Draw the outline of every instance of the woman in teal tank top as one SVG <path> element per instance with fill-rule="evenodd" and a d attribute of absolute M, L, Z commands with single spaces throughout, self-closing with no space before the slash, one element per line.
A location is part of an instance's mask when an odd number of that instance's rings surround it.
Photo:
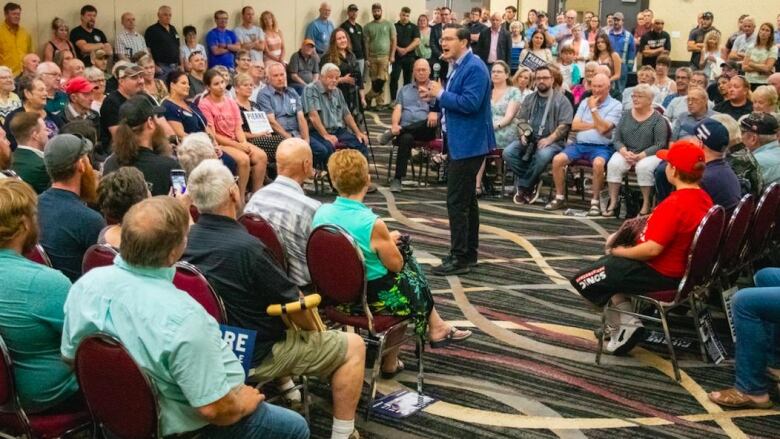
<path fill-rule="evenodd" d="M 452 342 L 464 340 L 471 335 L 470 331 L 457 329 L 444 322 L 434 307 L 432 295 L 424 274 L 409 250 L 402 254 L 398 247 L 401 235 L 398 231 L 390 232 L 385 223 L 369 208 L 362 203 L 370 184 L 369 170 L 367 160 L 359 151 L 347 149 L 333 153 L 328 162 L 328 171 L 332 182 L 339 194 L 334 203 L 321 205 L 313 219 L 312 228 L 325 224 L 337 225 L 345 230 L 356 242 L 364 257 L 368 287 L 368 302 L 372 312 L 389 315 L 412 316 L 416 333 L 429 339 L 432 348 L 444 347 Z M 397 360 L 397 351 L 388 353 L 383 362 L 382 370 L 386 374 L 393 374 L 404 366 Z M 342 310 L 354 314 L 362 314 L 362 304 L 354 304 Z"/>

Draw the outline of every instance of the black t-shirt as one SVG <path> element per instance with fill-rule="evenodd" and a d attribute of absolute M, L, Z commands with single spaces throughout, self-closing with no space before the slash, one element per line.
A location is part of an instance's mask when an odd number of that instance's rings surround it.
<path fill-rule="evenodd" d="M 703 43 L 705 35 L 712 30 L 717 30 L 713 27 L 705 28 L 701 28 L 697 27 L 692 30 L 689 35 L 688 41 L 693 41 L 698 44 L 699 43 Z M 701 52 L 691 52 L 691 57 L 690 61 L 694 69 L 699 69 L 699 65 L 701 57 Z"/>
<path fill-rule="evenodd" d="M 724 97 L 721 94 L 718 86 L 717 81 L 709 85 L 708 85 L 706 90 L 708 95 L 708 99 L 714 103 L 714 104 L 718 104 L 724 101 Z"/>
<path fill-rule="evenodd" d="M 140 148 L 137 156 L 135 160 L 132 164 L 120 164 L 116 155 L 112 154 L 105 162 L 103 170 L 104 175 L 114 171 L 118 169 L 122 166 L 131 166 L 136 168 L 143 173 L 145 181 L 153 185 L 150 190 L 153 196 L 169 194 L 171 186 L 170 174 L 172 169 L 180 169 L 179 163 L 174 159 L 170 157 L 158 154 L 147 148 Z"/>
<path fill-rule="evenodd" d="M 415 38 L 420 38 L 420 32 L 418 27 L 414 24 L 410 22 L 403 24 L 397 21 L 395 24 L 397 39 L 397 48 L 406 47 L 410 45 Z M 415 58 L 414 49 L 401 57 L 396 56 L 396 60 L 401 59 Z"/>
<path fill-rule="evenodd" d="M 743 105 L 738 107 L 732 105 L 730 101 L 725 100 L 714 106 L 714 111 L 730 115 L 733 118 L 738 121 L 741 116 L 745 115 L 750 114 L 753 110 L 752 102 L 748 101 Z"/>
<path fill-rule="evenodd" d="M 651 31 L 646 33 L 641 37 L 638 52 L 641 52 L 645 48 L 655 49 L 663 47 L 667 51 L 671 51 L 671 36 L 665 31 L 657 32 Z M 642 56 L 642 65 L 648 65 L 655 67 L 657 56 L 653 57 Z"/>
<path fill-rule="evenodd" d="M 78 26 L 70 31 L 70 40 L 75 47 L 76 55 L 79 58 L 83 61 L 86 67 L 92 66 L 89 53 L 82 53 L 78 47 L 77 41 L 83 40 L 90 44 L 104 44 L 108 42 L 106 35 L 100 30 L 94 27 L 91 32 L 86 30 L 82 26 Z"/>
<path fill-rule="evenodd" d="M 352 51 L 357 59 L 360 60 L 365 58 L 364 35 L 362 26 L 356 23 L 354 25 L 348 20 L 340 25 L 342 29 L 346 30 L 350 38 Z"/>
<path fill-rule="evenodd" d="M 149 48 L 156 63 L 161 64 L 179 64 L 180 60 L 180 38 L 175 27 L 172 24 L 167 31 L 159 22 L 148 27 L 144 34 L 146 44 Z"/>
<path fill-rule="evenodd" d="M 111 92 L 104 100 L 101 106 L 100 112 L 101 120 L 101 131 L 100 135 L 101 139 L 101 143 L 107 151 L 111 151 L 112 138 L 109 129 L 111 127 L 119 124 L 119 108 L 127 99 L 126 97 L 118 91 Z"/>
<path fill-rule="evenodd" d="M 273 344 L 283 339 L 286 327 L 279 317 L 271 317 L 266 314 L 267 305 L 296 301 L 300 298 L 298 288 L 279 267 L 262 242 L 252 236 L 236 221 L 227 217 L 202 213 L 197 223 L 191 227 L 188 238 L 188 244 L 182 258 L 199 268 L 224 302 L 229 325 L 258 331 L 254 350 L 253 365 L 259 364 L 270 351 Z"/>

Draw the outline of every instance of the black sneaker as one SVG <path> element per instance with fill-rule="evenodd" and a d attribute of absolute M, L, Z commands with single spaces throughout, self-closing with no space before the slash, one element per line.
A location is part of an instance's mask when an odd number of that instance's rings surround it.
<path fill-rule="evenodd" d="M 443 276 L 454 275 L 466 274 L 470 272 L 469 264 L 461 264 L 456 261 L 452 259 L 445 259 L 440 266 L 434 267 L 431 272 L 435 275 Z"/>

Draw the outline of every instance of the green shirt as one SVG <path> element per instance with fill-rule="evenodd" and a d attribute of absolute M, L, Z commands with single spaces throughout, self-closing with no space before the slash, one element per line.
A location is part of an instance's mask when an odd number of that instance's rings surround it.
<path fill-rule="evenodd" d="M 364 26 L 364 33 L 366 36 L 369 55 L 371 57 L 389 56 L 392 41 L 396 38 L 396 32 L 395 27 L 389 20 L 382 20 L 380 21 L 372 21 Z"/>
<path fill-rule="evenodd" d="M 27 183 L 39 194 L 43 192 L 51 186 L 51 180 L 46 170 L 42 151 L 38 152 L 26 147 L 19 145 L 13 153 L 12 170 L 15 171 L 20 178 Z"/>
<path fill-rule="evenodd" d="M 33 412 L 37 412 L 53 407 L 69 398 L 78 391 L 77 381 L 71 370 L 60 358 L 60 345 L 64 319 L 63 308 L 71 283 L 63 274 L 46 266 L 32 262 L 12 250 L 0 249 L 0 278 L 4 287 L 0 290 L 0 329 L 13 361 L 16 387 L 23 409 Z"/>
<path fill-rule="evenodd" d="M 83 276 L 74 284 L 65 304 L 65 320 L 61 351 L 64 358 L 74 358 L 77 346 L 84 337 L 99 331 L 113 335 L 121 341 L 139 366 L 149 375 L 157 391 L 160 407 L 162 435 L 167 435 L 195 430 L 208 424 L 195 409 L 219 400 L 235 387 L 243 384 L 245 377 L 242 366 L 221 336 L 218 324 L 193 298 L 173 285 L 174 267 L 150 268 L 131 266 L 117 256 L 113 265 L 94 269 Z"/>
<path fill-rule="evenodd" d="M 337 88 L 327 93 L 320 80 L 307 85 L 304 89 L 303 98 L 303 107 L 305 114 L 313 111 L 317 111 L 323 125 L 328 132 L 332 133 L 338 129 L 345 127 L 344 117 L 350 112 L 341 90 Z"/>
<path fill-rule="evenodd" d="M 338 196 L 333 204 L 323 204 L 315 213 L 312 224 L 312 228 L 325 224 L 331 224 L 340 226 L 356 241 L 363 255 L 366 269 L 367 280 L 369 281 L 381 278 L 389 272 L 382 263 L 377 254 L 371 247 L 371 235 L 378 216 L 369 208 L 362 203 Z"/>

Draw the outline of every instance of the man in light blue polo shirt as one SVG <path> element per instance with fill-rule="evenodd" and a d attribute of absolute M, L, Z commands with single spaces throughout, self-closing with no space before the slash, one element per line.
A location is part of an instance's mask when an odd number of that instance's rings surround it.
<path fill-rule="evenodd" d="M 315 43 L 315 47 L 317 54 L 321 56 L 323 54 L 327 51 L 331 34 L 334 30 L 335 26 L 329 19 L 331 12 L 331 7 L 329 3 L 323 1 L 319 8 L 319 16 L 308 25 L 305 32 L 305 38 L 313 40 Z"/>
<path fill-rule="evenodd" d="M 592 186 L 593 196 L 588 216 L 597 216 L 601 215 L 599 200 L 599 195 L 604 182 L 604 172 L 605 166 L 614 151 L 612 147 L 612 130 L 619 122 L 622 112 L 621 102 L 609 96 L 610 80 L 605 74 L 597 74 L 592 80 L 592 95 L 588 100 L 581 103 L 573 120 L 571 130 L 576 133 L 576 141 L 554 157 L 552 170 L 556 193 L 555 198 L 545 206 L 545 210 L 558 210 L 565 207 L 564 191 L 566 166 L 573 161 L 585 160 L 593 165 L 593 179 Z"/>
<path fill-rule="evenodd" d="M 780 182 L 780 143 L 777 138 L 778 130 L 778 121 L 770 113 L 753 112 L 740 121 L 740 127 L 743 143 L 752 153 L 759 166 L 765 187 L 774 182 Z"/>
<path fill-rule="evenodd" d="M 269 65 L 267 73 L 268 85 L 258 93 L 258 105 L 266 114 L 270 124 L 275 133 L 285 138 L 298 137 L 307 142 L 309 141 L 309 131 L 303 111 L 302 99 L 295 90 L 287 86 L 285 67 L 277 62 Z"/>
<path fill-rule="evenodd" d="M 204 438 L 309 438 L 309 431 L 304 419 L 296 413 L 262 402 L 264 398 L 255 388 L 244 385 L 245 375 L 241 364 L 221 336 L 217 322 L 190 296 L 172 285 L 175 270 L 172 266 L 181 256 L 186 245 L 189 217 L 186 210 L 177 199 L 161 196 L 145 200 L 132 207 L 123 219 L 121 256 L 117 256 L 112 266 L 93 269 L 73 285 L 65 304 L 65 317 L 61 349 L 62 357 L 69 362 L 73 360 L 79 343 L 84 337 L 97 332 L 105 332 L 119 339 L 139 366 L 149 375 L 157 391 L 161 420 L 161 431 L 164 436 L 196 431 Z"/>

